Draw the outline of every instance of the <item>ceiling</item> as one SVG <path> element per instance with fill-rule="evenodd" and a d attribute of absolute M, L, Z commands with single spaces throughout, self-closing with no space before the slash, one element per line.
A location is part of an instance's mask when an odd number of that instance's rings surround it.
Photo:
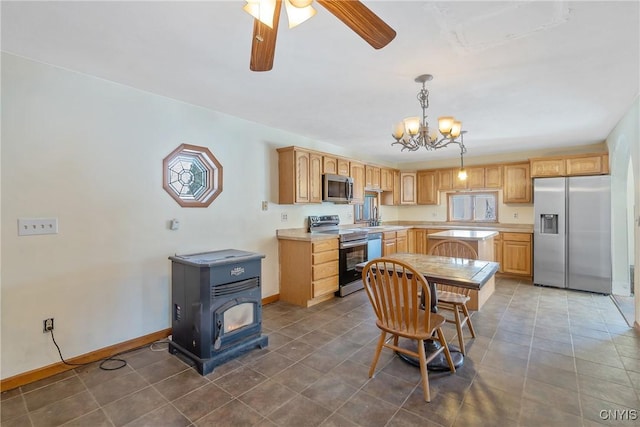
<path fill-rule="evenodd" d="M 427 86 L 430 91 L 429 124 L 435 129 L 438 115 L 452 115 L 462 120 L 469 156 L 599 143 L 604 140 L 638 95 L 640 70 L 640 1 L 504 2 L 362 1 L 397 32 L 396 38 L 382 50 L 375 50 L 317 3 L 317 15 L 298 27 L 288 30 L 285 12 L 280 21 L 273 71 L 258 73 L 249 71 L 253 18 L 241 10 L 245 1 L 166 2 L 72 1 L 20 2 L 2 1 L 2 50 L 177 99 L 341 147 L 345 150 L 397 164 L 459 157 L 457 145 L 435 151 L 402 152 L 398 146 L 391 146 L 393 124 L 403 118 L 422 114 L 416 96 L 421 86 L 413 78 L 427 72 L 435 77 Z"/>

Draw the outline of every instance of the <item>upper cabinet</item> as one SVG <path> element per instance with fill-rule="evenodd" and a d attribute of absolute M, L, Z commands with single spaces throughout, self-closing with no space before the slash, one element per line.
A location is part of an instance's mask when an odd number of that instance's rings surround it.
<path fill-rule="evenodd" d="M 458 168 L 448 170 L 450 178 L 451 186 L 443 185 L 441 183 L 440 189 L 445 190 L 449 189 L 464 190 L 471 189 L 469 190 L 496 188 L 497 189 L 502 188 L 502 167 L 498 165 L 494 165 L 490 166 L 476 166 L 466 168 L 467 174 L 467 180 L 460 180 L 458 177 Z M 441 175 L 445 175 L 445 171 L 441 171 Z"/>
<path fill-rule="evenodd" d="M 393 169 L 381 168 L 380 171 L 380 189 L 383 191 L 394 191 L 393 182 Z"/>
<path fill-rule="evenodd" d="M 417 175 L 416 172 L 400 172 L 400 187 L 401 185 L 400 194 L 401 192 L 400 200 L 400 204 L 417 204 L 416 197 L 417 187 L 416 183 L 417 179 Z"/>
<path fill-rule="evenodd" d="M 485 188 L 490 188 L 497 189 L 502 188 L 502 166 L 498 165 L 492 166 L 485 166 L 484 171 L 484 180 Z"/>
<path fill-rule="evenodd" d="M 350 164 L 350 175 L 353 180 L 353 196 L 352 203 L 364 203 L 365 183 L 365 165 L 361 163 L 351 161 Z"/>
<path fill-rule="evenodd" d="M 318 153 L 300 149 L 296 147 L 286 147 L 288 148 L 278 149 L 279 161 L 279 204 L 321 203 L 322 199 L 322 186 L 323 156 Z"/>
<path fill-rule="evenodd" d="M 451 190 L 453 185 L 452 179 L 453 175 L 453 169 L 441 169 L 437 170 L 438 178 L 438 187 L 439 191 L 444 191 Z"/>
<path fill-rule="evenodd" d="M 380 167 L 365 165 L 365 188 L 380 189 L 381 171 Z"/>
<path fill-rule="evenodd" d="M 522 162 L 520 163 L 506 164 L 504 168 L 503 203 L 531 203 L 531 184 L 530 167 L 529 162 Z"/>
<path fill-rule="evenodd" d="M 350 176 L 350 163 L 349 159 L 337 158 L 337 174 L 341 176 Z"/>
<path fill-rule="evenodd" d="M 600 175 L 609 173 L 608 153 L 598 153 L 596 154 L 590 154 L 566 156 L 550 158 L 538 158 L 530 159 L 532 177 L 554 177 L 565 176 L 588 175 Z"/>
<path fill-rule="evenodd" d="M 323 174 L 337 174 L 338 168 L 337 162 L 337 158 L 329 156 L 323 156 Z"/>
<path fill-rule="evenodd" d="M 418 171 L 416 175 L 417 191 L 417 204 L 424 205 L 435 205 L 439 204 L 438 177 L 437 171 L 433 170 L 427 170 L 425 171 Z"/>

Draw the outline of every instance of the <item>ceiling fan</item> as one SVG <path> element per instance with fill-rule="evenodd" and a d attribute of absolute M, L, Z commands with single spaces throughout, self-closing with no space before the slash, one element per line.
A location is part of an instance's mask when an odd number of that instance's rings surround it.
<path fill-rule="evenodd" d="M 317 13 L 311 6 L 312 0 L 247 0 L 244 10 L 254 16 L 254 22 L 250 66 L 251 71 L 268 71 L 272 69 L 274 59 L 277 34 L 282 2 L 285 2 L 290 28 L 294 27 Z M 315 0 L 321 5 L 345 24 L 374 48 L 379 49 L 385 46 L 395 38 L 396 32 L 373 12 L 358 0 Z"/>

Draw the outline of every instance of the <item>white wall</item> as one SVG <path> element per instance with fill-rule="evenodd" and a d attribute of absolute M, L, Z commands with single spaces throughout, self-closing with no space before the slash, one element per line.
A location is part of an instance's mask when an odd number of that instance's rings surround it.
<path fill-rule="evenodd" d="M 352 222 L 350 206 L 329 204 L 306 206 L 277 205 L 278 187 L 277 146 L 300 145 L 340 154 L 338 148 L 177 101 L 85 75 L 2 54 L 1 241 L 1 371 L 2 379 L 60 361 L 48 334 L 42 334 L 42 320 L 54 316 L 56 337 L 66 359 L 170 327 L 170 255 L 233 248 L 263 253 L 263 298 L 278 293 L 278 258 L 276 232 L 278 228 L 303 227 L 308 214 L 340 213 L 343 222 Z M 162 159 L 182 143 L 209 147 L 224 168 L 223 193 L 207 208 L 181 208 L 162 188 Z M 60 229 L 57 235 L 17 237 L 17 218 L 58 217 Z M 182 223 L 179 231 L 168 230 L 168 221 L 175 217 Z M 269 210 L 261 211 L 262 200 L 269 200 Z M 287 213 L 288 222 L 281 222 L 281 213 Z"/>
<path fill-rule="evenodd" d="M 636 251 L 633 255 L 635 259 L 635 318 L 636 326 L 640 328 L 640 273 L 637 268 L 640 264 L 640 251 L 638 250 L 640 243 L 640 220 L 637 208 L 640 204 L 640 176 L 640 99 L 638 96 L 629 110 L 616 126 L 606 140 L 609 148 L 612 183 L 612 251 L 614 280 L 623 280 L 629 264 L 626 254 L 628 250 L 627 238 L 634 238 Z M 634 228 L 634 236 L 628 236 L 627 219 L 627 178 L 629 157 L 632 162 L 633 174 L 635 178 L 635 202 L 636 210 L 635 214 L 636 222 Z"/>

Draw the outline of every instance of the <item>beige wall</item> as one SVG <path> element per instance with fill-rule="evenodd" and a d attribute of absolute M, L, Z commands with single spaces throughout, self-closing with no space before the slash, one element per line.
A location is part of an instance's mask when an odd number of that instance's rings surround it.
<path fill-rule="evenodd" d="M 340 213 L 344 222 L 351 222 L 352 207 L 344 205 L 278 206 L 277 146 L 300 145 L 338 153 L 340 149 L 215 112 L 103 80 L 4 54 L 2 58 L 1 237 L 1 376 L 5 378 L 60 361 L 48 334 L 42 334 L 42 320 L 54 316 L 56 337 L 66 359 L 170 327 L 170 255 L 233 248 L 263 253 L 263 297 L 279 293 L 276 228 L 303 227 L 308 214 Z M 207 146 L 224 167 L 224 192 L 207 208 L 182 208 L 162 189 L 162 159 L 182 143 Z M 53 235 L 17 237 L 17 218 L 58 217 L 60 233 Z M 178 218 L 182 226 L 176 232 L 168 229 L 170 219 Z M 261 211 L 261 201 L 269 201 L 269 210 Z M 286 213 L 289 220 L 281 222 L 281 214 Z"/>

